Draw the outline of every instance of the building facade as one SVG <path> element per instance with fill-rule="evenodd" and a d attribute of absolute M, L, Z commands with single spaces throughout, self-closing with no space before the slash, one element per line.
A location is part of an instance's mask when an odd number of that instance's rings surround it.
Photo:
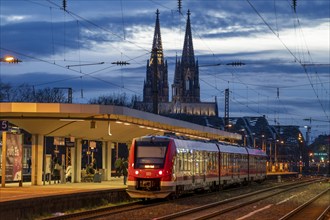
<path fill-rule="evenodd" d="M 169 102 L 169 95 L 168 76 L 168 72 L 167 61 L 164 60 L 164 57 L 161 37 L 159 17 L 159 13 L 158 8 L 156 14 L 156 19 L 154 35 L 151 56 L 147 62 L 146 73 L 146 80 L 144 81 L 143 96 L 143 103 L 149 103 L 153 102 L 154 96 L 156 92 L 158 97 L 158 102 L 163 103 Z M 157 87 L 154 89 L 154 81 L 156 80 Z"/>
<path fill-rule="evenodd" d="M 156 21 L 152 48 L 151 57 L 147 62 L 146 79 L 144 83 L 143 94 L 143 102 L 136 102 L 136 108 L 145 111 L 152 112 L 156 102 L 158 107 L 158 114 L 184 114 L 195 115 L 218 116 L 218 109 L 216 99 L 215 102 L 201 102 L 200 97 L 199 70 L 198 63 L 195 59 L 192 36 L 190 18 L 190 11 L 187 12 L 187 19 L 185 35 L 181 59 L 177 57 L 174 75 L 174 81 L 172 85 L 172 100 L 169 102 L 168 70 L 167 62 L 164 58 L 160 29 L 159 11 L 157 9 L 156 16 Z"/>

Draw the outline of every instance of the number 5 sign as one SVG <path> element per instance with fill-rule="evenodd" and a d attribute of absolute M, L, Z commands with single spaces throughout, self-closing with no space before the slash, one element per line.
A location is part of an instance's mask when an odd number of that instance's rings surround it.
<path fill-rule="evenodd" d="M 1 127 L 0 131 L 8 131 L 8 121 L 0 121 L 0 125 Z"/>

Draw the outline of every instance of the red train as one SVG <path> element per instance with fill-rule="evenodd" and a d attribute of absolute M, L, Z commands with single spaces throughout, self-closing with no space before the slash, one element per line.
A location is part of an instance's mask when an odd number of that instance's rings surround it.
<path fill-rule="evenodd" d="M 262 150 L 248 148 L 221 142 L 206 142 L 181 139 L 177 137 L 165 136 L 145 136 L 133 140 L 129 155 L 128 182 L 128 186 L 127 193 L 133 198 L 164 198 L 170 196 L 176 197 L 186 192 L 198 190 L 214 190 L 226 185 L 237 183 L 253 181 L 263 181 L 266 177 L 266 163 L 267 155 Z"/>

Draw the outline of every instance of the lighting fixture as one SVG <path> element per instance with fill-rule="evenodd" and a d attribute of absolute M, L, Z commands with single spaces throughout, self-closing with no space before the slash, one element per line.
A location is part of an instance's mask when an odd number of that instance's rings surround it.
<path fill-rule="evenodd" d="M 86 121 L 84 119 L 80 119 L 68 118 L 64 118 L 62 119 L 58 119 L 61 121 L 69 122 L 73 122 Z"/>

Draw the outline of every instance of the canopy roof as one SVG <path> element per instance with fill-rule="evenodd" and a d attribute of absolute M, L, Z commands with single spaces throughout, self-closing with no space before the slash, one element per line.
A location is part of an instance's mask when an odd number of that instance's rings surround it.
<path fill-rule="evenodd" d="M 185 135 L 194 138 L 198 137 L 210 139 L 225 140 L 223 139 L 237 140 L 241 140 L 241 135 L 195 124 L 188 122 L 166 117 L 121 106 L 103 105 L 79 104 L 47 103 L 0 103 L 0 120 L 6 120 L 32 134 L 38 134 L 48 136 L 73 137 L 91 140 L 108 141 L 127 143 L 131 142 L 133 138 L 146 135 L 163 135 L 164 132 L 174 132 L 178 135 Z"/>

